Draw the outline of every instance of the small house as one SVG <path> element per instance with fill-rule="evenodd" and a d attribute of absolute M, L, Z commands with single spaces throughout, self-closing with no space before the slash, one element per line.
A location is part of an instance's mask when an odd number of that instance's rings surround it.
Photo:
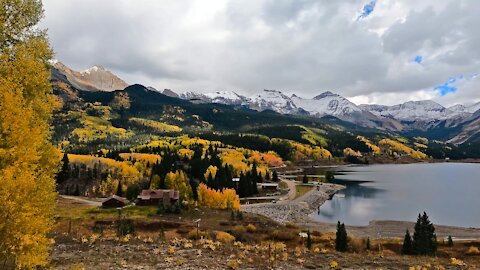
<path fill-rule="evenodd" d="M 137 198 L 137 205 L 147 206 L 148 205 L 152 205 L 157 206 L 161 204 L 165 206 L 173 204 L 179 200 L 179 191 L 171 189 L 164 189 L 152 190 L 142 190 L 141 194 Z"/>
<path fill-rule="evenodd" d="M 262 189 L 267 190 L 277 190 L 278 188 L 278 183 L 260 183 L 258 184 Z"/>
<path fill-rule="evenodd" d="M 125 198 L 115 195 L 112 196 L 107 198 L 102 202 L 102 207 L 105 208 L 114 208 L 123 207 L 127 204 L 128 200 Z"/>

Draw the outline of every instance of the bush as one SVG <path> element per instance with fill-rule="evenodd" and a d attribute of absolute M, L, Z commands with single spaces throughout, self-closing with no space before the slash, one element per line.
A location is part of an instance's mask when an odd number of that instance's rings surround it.
<path fill-rule="evenodd" d="M 175 231 L 179 234 L 186 234 L 190 232 L 191 230 L 190 228 L 182 227 L 180 228 L 179 228 Z"/>
<path fill-rule="evenodd" d="M 253 224 L 248 224 L 246 227 L 246 231 L 250 233 L 255 233 L 257 229 L 256 228 Z"/>
<path fill-rule="evenodd" d="M 366 246 L 364 239 L 356 238 L 350 238 L 349 245 L 350 249 L 354 252 L 359 253 L 365 250 Z"/>
<path fill-rule="evenodd" d="M 193 240 L 197 240 L 202 238 L 206 238 L 208 232 L 199 230 L 198 231 L 197 233 L 197 229 L 193 229 L 187 233 L 187 238 Z"/>
<path fill-rule="evenodd" d="M 467 251 L 466 254 L 469 255 L 479 255 L 480 253 L 480 252 L 479 248 L 474 246 L 470 246 Z"/>
<path fill-rule="evenodd" d="M 280 241 L 290 241 L 296 238 L 297 236 L 298 235 L 294 232 L 290 231 L 285 231 L 275 230 L 270 234 L 270 238 L 273 240 Z"/>
<path fill-rule="evenodd" d="M 299 229 L 299 228 L 296 224 L 292 223 L 288 222 L 290 223 L 286 223 L 285 227 L 291 229 Z"/>
<path fill-rule="evenodd" d="M 133 220 L 129 219 L 121 219 L 117 221 L 117 235 L 119 236 L 123 236 L 133 234 L 135 233 L 135 226 Z"/>
<path fill-rule="evenodd" d="M 217 231 L 216 234 L 216 240 L 223 243 L 230 243 L 234 241 L 235 241 L 235 237 L 232 235 L 226 232 L 221 231 Z"/>
<path fill-rule="evenodd" d="M 229 226 L 230 224 L 230 222 L 228 221 L 220 221 L 219 224 L 221 226 Z"/>

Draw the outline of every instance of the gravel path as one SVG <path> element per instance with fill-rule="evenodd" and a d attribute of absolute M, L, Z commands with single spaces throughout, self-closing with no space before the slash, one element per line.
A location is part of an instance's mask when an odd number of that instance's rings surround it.
<path fill-rule="evenodd" d="M 286 181 L 289 185 L 290 189 L 288 199 L 274 203 L 266 203 L 258 204 L 242 205 L 242 211 L 263 215 L 272 219 L 282 224 L 289 223 L 308 223 L 313 221 L 308 216 L 333 195 L 338 191 L 344 188 L 343 186 L 334 184 L 320 184 L 318 191 L 316 187 L 299 198 L 294 199 L 296 191 L 295 187 L 290 187 L 295 183 L 292 181 Z"/>

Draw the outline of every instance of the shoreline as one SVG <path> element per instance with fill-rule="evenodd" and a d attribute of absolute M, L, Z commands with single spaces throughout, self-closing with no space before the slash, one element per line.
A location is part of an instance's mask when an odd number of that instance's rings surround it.
<path fill-rule="evenodd" d="M 310 216 L 313 213 L 332 196 L 346 187 L 338 184 L 323 183 L 318 190 L 315 188 L 298 198 L 292 200 L 282 201 L 275 203 L 266 203 L 246 205 L 242 205 L 242 211 L 250 213 L 262 215 L 275 221 L 281 224 L 285 224 L 292 223 L 304 228 L 319 230 L 323 232 L 335 232 L 337 224 L 318 221 Z M 410 221 L 392 220 L 371 220 L 367 226 L 354 226 L 346 225 L 349 234 L 358 237 L 376 239 L 399 238 L 403 238 L 407 229 L 413 232 L 415 223 Z M 440 242 L 450 235 L 457 241 L 477 240 L 480 239 L 480 228 L 470 228 L 446 225 L 434 224 L 436 229 L 437 238 Z"/>

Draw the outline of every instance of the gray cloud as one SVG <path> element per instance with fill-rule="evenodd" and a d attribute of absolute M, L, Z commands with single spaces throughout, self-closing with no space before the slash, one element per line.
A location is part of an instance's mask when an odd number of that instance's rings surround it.
<path fill-rule="evenodd" d="M 451 77 L 480 71 L 480 37 L 476 28 L 480 23 L 480 2 L 473 0 L 426 1 L 410 0 L 399 1 L 391 0 L 378 1 L 373 12 L 361 20 L 355 20 L 370 1 L 284 0 L 180 0 L 176 1 L 78 0 L 62 1 L 44 0 L 46 15 L 42 25 L 47 28 L 58 59 L 79 70 L 97 64 L 110 68 L 131 83 L 143 83 L 160 89 L 169 88 L 179 91 L 189 90 L 208 91 L 226 89 L 251 94 L 266 87 L 310 97 L 326 90 L 332 90 L 360 101 L 377 101 L 379 97 L 389 97 L 380 103 L 396 103 L 419 97 L 432 98 L 445 104 L 479 99 L 480 79 L 470 80 L 459 84 L 457 93 L 441 97 L 432 89 Z M 422 66 L 411 61 L 416 55 L 423 55 Z"/>

